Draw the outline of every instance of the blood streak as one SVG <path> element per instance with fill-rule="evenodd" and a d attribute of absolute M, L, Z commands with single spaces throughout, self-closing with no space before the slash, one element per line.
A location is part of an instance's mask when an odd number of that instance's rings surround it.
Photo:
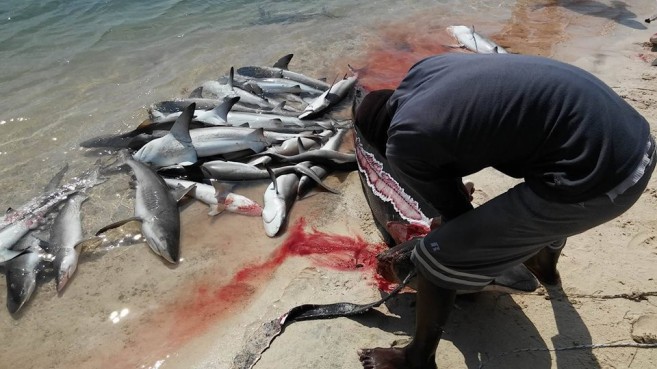
<path fill-rule="evenodd" d="M 253 216 L 260 216 L 262 213 L 262 207 L 257 203 L 243 196 L 231 193 L 229 193 L 226 197 L 224 201 L 224 205 L 228 211 L 244 215 Z"/>
<path fill-rule="evenodd" d="M 420 60 L 429 56 L 454 51 L 449 45 L 454 43 L 454 39 L 447 34 L 442 26 L 437 29 L 427 29 L 427 24 L 423 22 L 410 22 L 406 21 L 395 24 L 387 24 L 385 29 L 381 31 L 379 43 L 375 43 L 369 47 L 361 63 L 366 66 L 359 71 L 359 83 L 368 90 L 383 89 L 392 89 L 396 88 L 411 66 Z M 420 24 L 423 29 L 418 29 Z"/>
<path fill-rule="evenodd" d="M 389 221 L 386 225 L 386 229 L 393 238 L 397 244 L 410 240 L 416 237 L 423 237 L 427 235 L 431 230 L 428 226 L 421 224 L 399 222 L 393 221 Z"/>
<path fill-rule="evenodd" d="M 357 236 L 348 236 L 323 233 L 314 229 L 306 231 L 306 221 L 302 218 L 289 228 L 289 235 L 282 245 L 264 261 L 247 265 L 236 273 L 228 283 L 217 286 L 209 282 L 201 282 L 182 290 L 189 291 L 190 296 L 180 296 L 171 304 L 159 308 L 150 315 L 155 317 L 138 341 L 147 347 L 134 348 L 140 352 L 147 352 L 150 357 L 158 358 L 174 352 L 192 339 L 201 335 L 223 318 L 228 316 L 247 303 L 255 294 L 260 286 L 264 285 L 275 270 L 289 257 L 299 256 L 309 258 L 315 266 L 345 271 L 360 271 L 370 275 L 373 283 L 378 283 L 382 289 L 388 289 L 386 282 L 376 276 L 376 255 L 385 249 L 386 245 L 382 243 L 369 243 Z"/>

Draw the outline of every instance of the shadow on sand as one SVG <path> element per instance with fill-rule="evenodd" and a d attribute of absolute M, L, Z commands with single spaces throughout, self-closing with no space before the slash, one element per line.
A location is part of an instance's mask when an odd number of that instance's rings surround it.
<path fill-rule="evenodd" d="M 642 30 L 648 29 L 641 21 L 637 19 L 637 15 L 628 9 L 626 2 L 614 0 L 608 5 L 598 1 L 550 1 L 546 4 L 538 7 L 559 6 L 580 14 L 612 20 L 619 24 L 633 29 Z"/>
<path fill-rule="evenodd" d="M 539 330 L 523 312 L 521 307 L 508 294 L 489 292 L 458 296 L 455 307 L 443 335 L 443 340 L 450 342 L 462 353 L 467 369 L 511 369 L 516 368 L 549 369 L 554 367 L 562 369 L 577 368 L 601 369 L 600 365 L 590 349 L 564 350 L 555 350 L 554 358 L 549 350 L 592 344 L 591 336 L 580 315 L 560 287 L 547 288 L 546 300 L 536 295 L 536 304 L 550 304 L 553 311 L 558 334 L 551 338 L 551 345 L 546 344 Z M 377 311 L 353 319 L 366 326 L 375 327 L 393 333 L 411 336 L 414 330 L 415 313 L 414 309 L 415 293 L 403 293 L 385 303 L 392 316 Z M 439 367 L 441 358 L 439 345 L 437 358 Z"/>

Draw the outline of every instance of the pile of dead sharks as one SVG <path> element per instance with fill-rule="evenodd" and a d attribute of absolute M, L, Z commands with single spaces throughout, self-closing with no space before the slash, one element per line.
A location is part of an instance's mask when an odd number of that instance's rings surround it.
<path fill-rule="evenodd" d="M 304 197 L 318 185 L 331 192 L 338 192 L 321 182 L 332 171 L 351 171 L 357 168 L 355 154 L 339 151 L 343 138 L 352 126 L 351 119 L 336 120 L 331 113 L 347 106 L 359 74 L 352 69 L 342 77 L 329 82 L 288 70 L 292 54 L 283 57 L 271 67 L 247 66 L 230 70 L 229 74 L 204 83 L 185 98 L 151 104 L 149 118 L 132 131 L 117 135 L 94 137 L 81 143 L 81 147 L 110 149 L 116 152 L 115 162 L 84 173 L 65 184 L 60 184 L 67 169 L 62 169 L 50 182 L 43 193 L 20 208 L 8 210 L 0 220 L 0 270 L 4 270 L 7 282 L 7 308 L 13 314 L 20 310 L 29 299 L 36 287 L 37 275 L 46 273 L 54 276 L 60 293 L 76 270 L 83 236 L 81 221 L 81 206 L 88 196 L 88 191 L 106 180 L 107 173 L 115 173 L 120 166 L 133 173 L 135 188 L 134 217 L 108 225 L 96 232 L 96 236 L 131 221 L 140 221 L 142 238 L 155 253 L 170 263 L 177 263 L 180 258 L 180 219 L 179 202 L 184 198 L 192 198 L 208 204 L 210 217 L 225 211 L 262 217 L 265 234 L 275 237 L 285 225 L 287 213 L 295 201 Z M 262 207 L 258 202 L 233 192 L 235 185 L 253 180 L 270 182 L 264 193 Z"/>
<path fill-rule="evenodd" d="M 265 234 L 275 237 L 285 225 L 286 216 L 293 203 L 318 186 L 332 192 L 338 192 L 321 182 L 331 171 L 352 171 L 358 168 L 356 154 L 339 151 L 343 137 L 354 125 L 350 119 L 336 119 L 333 113 L 349 105 L 349 101 L 358 97 L 358 73 L 349 66 L 349 73 L 330 82 L 288 70 L 293 54 L 281 58 L 272 66 L 243 66 L 215 80 L 207 81 L 193 91 L 188 97 L 151 104 L 149 118 L 132 131 L 123 134 L 95 137 L 80 143 L 83 148 L 116 150 L 116 163 L 108 165 L 97 163 L 94 168 L 61 185 L 67 166 L 55 175 L 41 194 L 19 208 L 10 208 L 0 219 L 0 270 L 6 277 L 8 310 L 13 314 L 19 311 L 34 293 L 39 275 L 53 276 L 60 294 L 75 272 L 82 246 L 96 239 L 83 239 L 81 207 L 91 189 L 104 182 L 111 166 L 129 168 L 134 176 L 136 190 L 134 217 L 108 225 L 97 231 L 96 237 L 134 220 L 140 223 L 140 240 L 144 240 L 155 253 L 170 263 L 177 263 L 180 258 L 180 222 L 179 201 L 190 197 L 208 204 L 210 217 L 224 211 L 262 217 Z M 462 47 L 477 53 L 507 53 L 504 49 L 474 31 L 474 27 L 450 26 L 446 29 Z M 271 182 L 264 192 L 263 205 L 231 191 L 235 185 L 254 180 Z M 365 312 L 369 306 L 346 310 Z M 345 306 L 339 305 L 335 310 L 342 311 Z M 245 355 L 254 358 L 259 355 Z"/>

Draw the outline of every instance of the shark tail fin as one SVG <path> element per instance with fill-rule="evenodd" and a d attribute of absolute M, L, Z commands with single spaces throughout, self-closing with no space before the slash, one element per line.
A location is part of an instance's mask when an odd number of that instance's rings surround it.
<path fill-rule="evenodd" d="M 232 186 L 226 184 L 218 181 L 215 179 L 211 179 L 210 181 L 215 190 L 215 197 L 217 201 L 217 205 L 211 205 L 209 215 L 214 216 L 223 212 L 226 208 L 225 202 L 228 195 Z"/>
<path fill-rule="evenodd" d="M 278 185 L 276 180 L 276 176 L 274 172 L 270 167 L 269 165 L 266 165 L 265 168 L 269 174 L 272 181 L 272 184 L 276 193 L 278 194 L 279 192 Z"/>
<path fill-rule="evenodd" d="M 231 191 L 234 186 L 235 185 L 230 185 L 219 181 L 215 179 L 211 179 L 210 181 L 215 190 L 215 197 L 219 203 L 223 203 L 225 200 L 227 196 Z"/>

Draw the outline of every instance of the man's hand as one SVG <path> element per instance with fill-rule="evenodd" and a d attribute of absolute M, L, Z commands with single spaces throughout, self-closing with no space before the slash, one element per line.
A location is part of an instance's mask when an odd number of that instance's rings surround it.
<path fill-rule="evenodd" d="M 473 200 L 473 196 L 472 196 L 475 190 L 474 183 L 473 181 L 467 179 L 463 182 L 463 186 L 462 189 L 468 198 L 471 203 Z M 442 224 L 442 220 L 441 216 L 438 216 L 431 219 L 430 227 L 431 231 L 437 228 Z"/>

